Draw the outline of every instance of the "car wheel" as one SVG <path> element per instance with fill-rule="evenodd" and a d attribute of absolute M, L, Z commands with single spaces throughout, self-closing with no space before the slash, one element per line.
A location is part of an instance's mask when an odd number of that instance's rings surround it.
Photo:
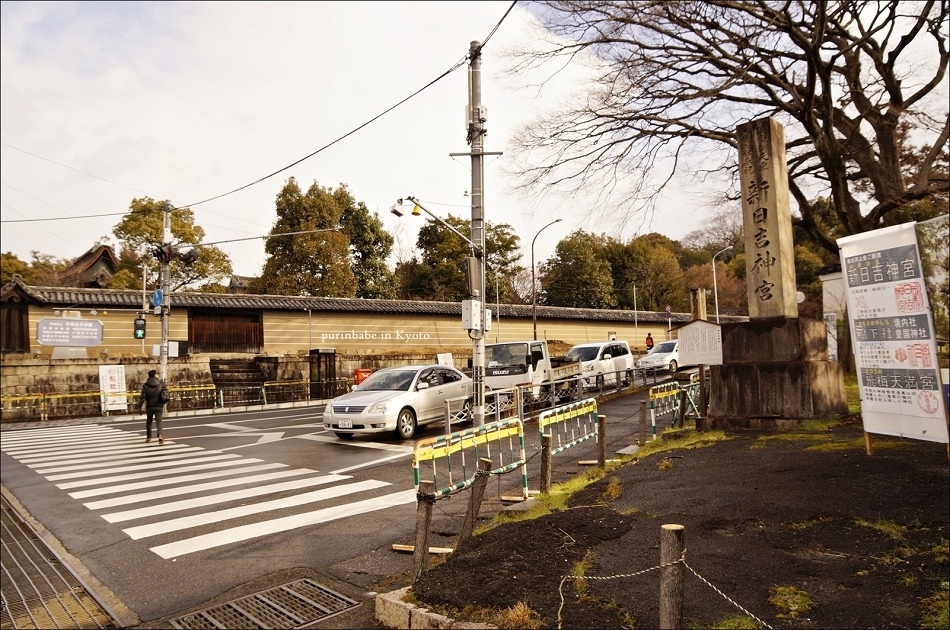
<path fill-rule="evenodd" d="M 676 372 L 678 368 L 678 364 L 675 360 L 671 360 L 669 364 L 669 372 L 672 374 Z"/>
<path fill-rule="evenodd" d="M 624 379 L 622 383 L 625 387 L 630 385 L 633 380 L 634 376 L 633 370 L 626 370 Z"/>
<path fill-rule="evenodd" d="M 340 432 L 336 432 L 335 434 L 338 438 L 346 440 L 350 440 L 354 438 L 356 436 L 352 433 Z"/>
<path fill-rule="evenodd" d="M 463 419 L 463 423 L 470 424 L 474 422 L 473 403 L 471 399 L 469 399 L 464 402 L 462 412 Z"/>
<path fill-rule="evenodd" d="M 407 407 L 401 410 L 397 418 L 395 433 L 396 437 L 405 440 L 410 439 L 414 436 L 417 426 L 416 417 L 412 409 Z"/>

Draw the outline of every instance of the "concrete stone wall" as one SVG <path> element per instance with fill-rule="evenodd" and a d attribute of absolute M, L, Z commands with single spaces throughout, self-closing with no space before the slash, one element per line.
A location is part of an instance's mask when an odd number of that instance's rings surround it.
<path fill-rule="evenodd" d="M 159 367 L 157 360 L 148 358 L 101 359 L 97 358 L 58 360 L 40 357 L 10 355 L 5 357 L 0 365 L 0 391 L 4 397 L 37 394 L 61 394 L 100 391 L 99 365 L 125 365 L 127 390 L 136 393 L 146 379 L 148 371 Z M 417 353 L 366 355 L 356 353 L 336 354 L 337 378 L 353 378 L 355 369 L 372 369 L 416 363 L 436 362 L 436 350 Z M 267 381 L 296 381 L 308 379 L 310 374 L 309 355 L 289 355 L 285 356 L 257 356 L 255 360 Z M 219 357 L 200 355 L 169 359 L 169 386 L 212 384 L 210 361 Z M 457 350 L 453 354 L 456 367 L 464 370 L 471 353 Z"/>
<path fill-rule="evenodd" d="M 127 391 L 138 391 L 146 379 L 149 370 L 160 368 L 155 359 L 135 358 L 111 359 L 81 359 L 53 360 L 46 358 L 4 356 L 0 371 L 0 390 L 4 397 L 34 394 L 71 393 L 100 390 L 99 367 L 103 365 L 125 365 Z M 169 359 L 170 385 L 186 385 L 212 383 L 208 357 Z"/>

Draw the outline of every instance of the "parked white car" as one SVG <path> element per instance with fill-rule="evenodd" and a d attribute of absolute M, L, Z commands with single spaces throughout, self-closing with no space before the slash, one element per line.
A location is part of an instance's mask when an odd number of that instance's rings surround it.
<path fill-rule="evenodd" d="M 656 344 L 652 350 L 638 361 L 637 367 L 647 372 L 667 371 L 674 374 L 680 366 L 678 350 L 678 340 L 670 340 Z"/>
<path fill-rule="evenodd" d="M 439 364 L 384 368 L 373 373 L 351 391 L 330 401 L 326 407 L 323 417 L 324 427 L 343 439 L 350 439 L 359 434 L 392 432 L 399 439 L 409 439 L 414 436 L 418 427 L 445 420 L 445 400 L 463 397 L 470 397 L 464 403 L 467 412 L 463 416 L 471 418 L 471 397 L 473 393 L 473 380 L 455 368 Z"/>
<path fill-rule="evenodd" d="M 630 350 L 628 342 L 614 340 L 579 344 L 572 347 L 565 356 L 569 361 L 578 361 L 582 363 L 582 373 L 585 387 L 596 387 L 599 381 L 605 384 L 614 384 L 619 373 L 623 382 L 629 381 L 634 367 L 634 358 Z"/>

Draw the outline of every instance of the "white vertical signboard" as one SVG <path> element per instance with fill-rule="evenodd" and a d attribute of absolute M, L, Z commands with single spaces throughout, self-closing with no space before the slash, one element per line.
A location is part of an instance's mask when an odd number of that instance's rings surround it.
<path fill-rule="evenodd" d="M 909 223 L 838 239 L 860 393 L 864 432 L 898 436 L 942 443 L 948 443 L 947 413 L 941 392 L 935 338 L 914 225 Z"/>
<path fill-rule="evenodd" d="M 102 408 L 104 413 L 114 410 L 127 411 L 128 405 L 126 388 L 125 365 L 99 365 L 99 372 Z"/>

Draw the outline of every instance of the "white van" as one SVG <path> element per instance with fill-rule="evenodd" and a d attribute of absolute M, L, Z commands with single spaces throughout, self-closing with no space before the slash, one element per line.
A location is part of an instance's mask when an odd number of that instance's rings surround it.
<path fill-rule="evenodd" d="M 573 346 L 566 355 L 566 360 L 582 362 L 582 374 L 585 386 L 594 387 L 600 384 L 615 384 L 618 374 L 624 383 L 630 381 L 634 367 L 634 359 L 627 341 L 614 340 L 580 344 Z"/>

